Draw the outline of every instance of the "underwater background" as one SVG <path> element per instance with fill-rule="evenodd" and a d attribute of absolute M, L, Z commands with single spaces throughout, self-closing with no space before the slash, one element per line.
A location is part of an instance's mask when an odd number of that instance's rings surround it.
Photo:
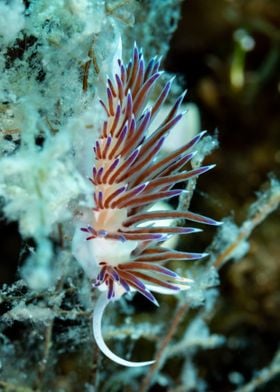
<path fill-rule="evenodd" d="M 218 391 L 280 391 L 280 354 L 279 350 L 280 320 L 280 226 L 279 222 L 280 184 L 279 76 L 280 4 L 275 0 L 187 0 L 137 0 L 0 1 L 0 199 L 1 213 L 0 284 L 0 391 L 152 391 Z M 194 280 L 194 288 L 177 296 L 156 295 L 161 305 L 158 309 L 137 294 L 109 307 L 104 318 L 104 335 L 109 346 L 121 355 L 134 360 L 157 359 L 152 367 L 122 368 L 103 356 L 96 347 L 91 332 L 91 316 L 97 296 L 70 249 L 78 209 L 90 205 L 91 190 L 86 177 L 92 161 L 86 147 L 92 145 L 102 119 L 98 100 L 121 45 L 123 58 L 128 61 L 135 41 L 146 57 L 162 56 L 162 66 L 168 76 L 177 75 L 168 105 L 186 88 L 184 129 L 168 147 L 172 150 L 186 138 L 206 128 L 208 135 L 201 149 L 205 164 L 217 164 L 214 169 L 189 186 L 192 195 L 191 210 L 224 222 L 220 228 L 203 227 L 203 233 L 177 240 L 176 249 L 209 253 L 209 257 L 183 266 L 180 262 L 170 261 L 172 268 Z"/>

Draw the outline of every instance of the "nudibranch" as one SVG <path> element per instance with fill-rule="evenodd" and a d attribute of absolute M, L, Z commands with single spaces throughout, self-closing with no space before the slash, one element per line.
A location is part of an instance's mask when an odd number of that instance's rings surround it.
<path fill-rule="evenodd" d="M 171 88 L 172 79 L 165 83 L 154 103 L 150 104 L 151 92 L 161 75 L 159 59 L 153 57 L 145 67 L 143 55 L 135 44 L 131 61 L 125 66 L 122 60 L 118 60 L 118 70 L 113 79 L 107 78 L 107 99 L 99 101 L 107 116 L 93 148 L 95 161 L 90 180 L 93 185 L 94 208 L 87 226 L 74 236 L 73 253 L 101 293 L 96 303 L 93 315 L 93 331 L 96 342 L 102 352 L 113 361 L 123 366 L 141 366 L 151 364 L 155 361 L 141 362 L 132 362 L 121 358 L 112 352 L 105 343 L 101 331 L 102 317 L 107 304 L 118 299 L 127 292 L 136 291 L 140 293 L 148 300 L 158 306 L 158 303 L 152 292 L 171 294 L 190 287 L 191 280 L 181 276 L 162 265 L 171 260 L 196 260 L 204 257 L 206 253 L 191 253 L 179 251 L 166 247 L 165 242 L 170 236 L 199 232 L 198 228 L 160 225 L 159 222 L 168 219 L 176 221 L 184 219 L 194 222 L 217 225 L 217 221 L 189 211 L 177 210 L 150 210 L 156 202 L 179 196 L 185 191 L 180 187 L 173 187 L 211 169 L 212 165 L 187 170 L 186 165 L 191 161 L 195 154 L 194 148 L 205 133 L 202 132 L 167 156 L 161 156 L 160 151 L 170 131 L 182 119 L 182 114 L 179 110 L 185 94 L 178 97 L 164 121 L 152 133 L 148 132 L 153 121 L 167 98 Z"/>

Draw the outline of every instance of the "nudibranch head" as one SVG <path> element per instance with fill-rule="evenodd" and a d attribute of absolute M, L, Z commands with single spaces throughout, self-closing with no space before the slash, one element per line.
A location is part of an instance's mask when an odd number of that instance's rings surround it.
<path fill-rule="evenodd" d="M 87 238 L 80 241 L 80 236 L 76 235 L 80 242 L 74 241 L 74 253 L 93 281 L 93 286 L 103 291 L 95 307 L 93 322 L 94 337 L 102 352 L 116 362 L 125 366 L 137 366 L 146 365 L 153 362 L 130 362 L 118 357 L 109 350 L 101 335 L 101 320 L 106 304 L 132 290 L 138 292 L 158 306 L 157 300 L 151 292 L 174 293 L 190 287 L 191 280 L 180 276 L 162 265 L 169 260 L 196 260 L 204 257 L 206 253 L 191 253 L 175 251 L 164 246 L 163 242 L 171 236 L 199 232 L 198 228 L 158 225 L 152 223 L 168 219 L 186 219 L 194 222 L 217 225 L 215 220 L 187 211 L 178 210 L 170 211 L 160 210 L 152 211 L 151 206 L 157 202 L 178 196 L 184 191 L 180 188 L 173 188 L 176 184 L 184 182 L 209 170 L 213 166 L 204 166 L 189 170 L 184 169 L 194 155 L 194 147 L 203 136 L 204 131 L 166 157 L 160 155 L 161 148 L 169 132 L 183 116 L 179 111 L 184 95 L 179 96 L 162 124 L 150 134 L 148 133 L 151 123 L 166 100 L 170 91 L 172 80 L 166 83 L 152 106 L 148 107 L 147 103 L 153 88 L 162 74 L 159 70 L 160 62 L 155 57 L 145 66 L 142 53 L 135 44 L 132 59 L 126 66 L 122 60 L 118 60 L 119 70 L 113 79 L 108 78 L 107 87 L 107 102 L 100 101 L 106 115 L 106 119 L 94 146 L 95 163 L 90 180 L 93 185 L 94 208 L 88 226 L 80 230 L 88 234 Z"/>

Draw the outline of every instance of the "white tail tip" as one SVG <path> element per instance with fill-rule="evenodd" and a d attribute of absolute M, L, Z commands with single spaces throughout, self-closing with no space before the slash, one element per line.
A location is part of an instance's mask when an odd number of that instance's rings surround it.
<path fill-rule="evenodd" d="M 123 366 L 132 367 L 145 366 L 153 364 L 155 361 L 140 362 L 136 362 L 128 361 L 118 356 L 111 351 L 106 344 L 103 338 L 102 333 L 102 318 L 106 307 L 110 301 L 107 298 L 107 293 L 105 292 L 101 294 L 96 303 L 93 315 L 93 334 L 96 342 L 99 348 L 103 353 L 103 354 L 116 363 Z"/>

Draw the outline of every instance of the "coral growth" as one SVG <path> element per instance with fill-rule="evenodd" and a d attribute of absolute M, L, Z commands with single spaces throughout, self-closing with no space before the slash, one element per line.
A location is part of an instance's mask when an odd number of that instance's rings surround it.
<path fill-rule="evenodd" d="M 0 167 L 1 246 L 0 269 L 0 391 L 102 391 L 118 392 L 234 390 L 238 391 L 279 390 L 279 272 L 279 218 L 280 190 L 277 170 L 280 161 L 278 93 L 279 75 L 279 2 L 268 0 L 235 1 L 125 0 L 0 0 Z M 99 346 L 104 339 L 125 364 L 153 357 L 150 367 L 121 367 L 106 358 L 93 341 L 91 321 L 94 309 L 93 327 Z M 211 243 L 215 226 L 197 234 L 187 236 L 186 219 L 199 229 L 211 220 L 189 211 L 194 211 L 220 219 L 226 217 Z M 135 49 L 133 63 L 126 67 L 135 40 L 148 58 L 161 55 L 165 72 L 158 71 L 158 57 L 145 65 L 140 51 Z M 189 262 L 179 258 L 206 253 L 210 256 Z M 203 176 L 197 175 L 212 163 L 217 163 L 217 168 Z M 182 91 L 186 86 L 190 94 L 182 100 Z M 101 336 L 101 316 L 107 303 L 109 307 L 103 318 Z M 144 82 L 149 65 L 155 67 Z M 135 130 L 135 138 L 128 137 L 131 130 Z M 209 130 L 208 134 L 198 133 L 204 128 Z M 121 360 L 109 351 L 111 359 Z M 162 296 L 162 291 L 177 294 Z M 132 71 L 138 74 L 126 80 Z M 126 159 L 117 157 L 121 150 Z"/>

